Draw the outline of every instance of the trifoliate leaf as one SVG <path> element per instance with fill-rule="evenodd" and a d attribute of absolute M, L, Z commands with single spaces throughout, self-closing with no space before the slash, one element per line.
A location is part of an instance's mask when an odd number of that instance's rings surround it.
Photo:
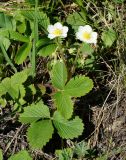
<path fill-rule="evenodd" d="M 77 77 L 77 76 L 73 78 L 66 84 L 64 91 L 64 92 L 73 97 L 79 97 L 83 96 L 88 93 L 90 92 L 93 87 L 93 82 L 90 78 L 83 76 Z"/>
<path fill-rule="evenodd" d="M 62 90 L 63 89 L 64 89 L 65 84 L 67 80 L 67 70 L 65 64 L 62 62 L 57 62 L 53 67 L 52 74 L 51 75 L 52 79 L 52 83 L 54 86 L 55 87 Z"/>
<path fill-rule="evenodd" d="M 9 158 L 8 160 L 32 160 L 32 159 L 29 155 L 29 153 L 25 150 L 23 150 L 14 155 Z"/>
<path fill-rule="evenodd" d="M 102 37 L 101 37 L 105 46 L 107 47 L 111 47 L 115 40 L 116 40 L 117 36 L 116 32 L 112 29 L 108 29 L 110 30 L 105 31 L 102 33 Z"/>
<path fill-rule="evenodd" d="M 20 115 L 19 121 L 23 123 L 31 123 L 38 120 L 42 118 L 50 118 L 50 115 L 49 108 L 40 101 L 41 102 L 35 103 L 37 104 L 32 104 L 32 105 L 25 108 L 24 107 L 24 112 L 21 114 Z"/>
<path fill-rule="evenodd" d="M 44 144 L 45 146 L 46 144 L 52 137 L 53 131 L 54 133 L 54 127 L 53 129 L 52 122 L 49 120 L 41 120 L 43 121 L 39 121 L 31 124 L 32 125 L 28 128 L 27 137 L 29 142 L 32 148 L 36 149 L 40 149 L 43 148 Z"/>
<path fill-rule="evenodd" d="M 69 121 L 63 118 L 60 113 L 56 111 L 54 114 L 53 119 L 54 126 L 55 126 L 58 131 L 58 134 L 63 138 L 68 139 L 72 139 L 77 137 L 81 135 L 83 131 L 84 127 L 84 126 L 81 119 L 77 116 L 76 115 L 75 119 Z"/>
<path fill-rule="evenodd" d="M 54 97 L 54 101 L 58 111 L 62 114 L 63 117 L 67 119 L 71 118 L 73 111 L 73 104 L 70 96 L 66 94 L 63 92 L 58 92 L 54 95 L 53 99 Z"/>

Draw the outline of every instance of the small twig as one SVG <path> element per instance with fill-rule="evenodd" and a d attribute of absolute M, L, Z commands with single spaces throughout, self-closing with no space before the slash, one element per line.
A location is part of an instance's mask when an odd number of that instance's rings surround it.
<path fill-rule="evenodd" d="M 16 139 L 19 133 L 23 127 L 25 125 L 21 125 L 21 127 L 17 129 L 17 131 L 12 139 L 7 145 L 5 150 L 4 153 L 5 154 L 10 147 L 14 140 L 15 139 Z"/>
<path fill-rule="evenodd" d="M 17 137 L 16 137 L 13 150 L 12 152 L 12 156 L 14 154 L 16 149 L 17 143 Z"/>

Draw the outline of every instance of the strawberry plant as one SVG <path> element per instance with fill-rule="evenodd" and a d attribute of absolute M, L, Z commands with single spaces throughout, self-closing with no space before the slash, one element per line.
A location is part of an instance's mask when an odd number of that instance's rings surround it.
<path fill-rule="evenodd" d="M 81 116 L 80 112 L 85 110 L 88 108 L 81 108 L 78 102 L 85 100 L 85 96 L 92 91 L 93 87 L 98 90 L 99 85 L 97 83 L 96 72 L 99 72 L 99 61 L 101 61 L 102 57 L 101 55 L 106 55 L 108 50 L 115 51 L 114 45 L 118 42 L 118 34 L 115 26 L 117 25 L 114 21 L 114 16 L 113 3 L 120 5 L 124 1 L 114 0 L 112 1 L 110 6 L 107 5 L 108 1 L 103 2 L 97 1 L 89 1 L 75 0 L 71 2 L 59 0 L 57 1 L 49 0 L 45 1 L 33 0 L 26 0 L 18 4 L 14 2 L 14 5 L 17 4 L 16 9 L 12 8 L 7 9 L 3 8 L 0 13 L 0 98 L 0 110 L 2 115 L 8 108 L 10 121 L 14 122 L 16 125 L 23 126 L 17 134 L 23 134 L 25 143 L 19 147 L 21 149 L 16 149 L 15 145 L 18 142 L 12 142 L 18 137 L 12 139 L 11 143 L 7 142 L 6 150 L 4 151 L 0 150 L 0 159 L 4 159 L 4 155 L 8 160 L 31 159 L 31 155 L 35 160 L 38 151 L 43 156 L 45 149 L 58 137 L 62 141 L 58 150 L 53 146 L 57 157 L 62 160 L 65 159 L 72 159 L 76 157 L 79 159 L 87 158 L 92 160 L 95 156 L 94 141 L 93 143 L 93 147 L 90 148 L 86 142 L 78 143 L 77 141 L 84 137 L 87 133 L 85 119 L 86 119 L 85 112 Z M 103 67 L 108 67 L 113 73 L 112 66 L 106 63 L 103 58 L 102 63 Z M 14 147 L 12 154 L 13 155 L 7 154 L 8 147 L 9 145 Z M 105 12 L 99 11 L 99 5 L 105 5 Z M 99 158 L 105 158 L 109 155 L 99 153 L 103 156 Z M 100 80 L 104 73 L 100 72 L 99 74 Z M 3 123 L 5 117 L 1 116 L 1 123 Z M 98 125 L 98 129 L 92 133 L 88 133 L 87 137 L 91 135 L 99 129 Z M 101 119 L 99 115 L 97 119 Z M 90 131 L 90 126 L 87 127 Z M 13 153 L 18 152 L 17 154 L 13 154 Z"/>

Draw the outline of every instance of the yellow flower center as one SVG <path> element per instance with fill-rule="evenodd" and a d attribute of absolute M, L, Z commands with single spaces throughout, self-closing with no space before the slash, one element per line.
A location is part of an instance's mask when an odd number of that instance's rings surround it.
<path fill-rule="evenodd" d="M 87 40 L 89 40 L 91 37 L 91 33 L 87 32 L 84 32 L 83 34 L 83 38 Z"/>
<path fill-rule="evenodd" d="M 54 35 L 56 36 L 60 36 L 62 34 L 62 30 L 59 29 L 55 29 L 53 32 Z"/>

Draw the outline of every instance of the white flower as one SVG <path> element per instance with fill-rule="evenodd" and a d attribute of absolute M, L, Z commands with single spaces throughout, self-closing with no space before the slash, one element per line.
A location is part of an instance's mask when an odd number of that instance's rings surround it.
<path fill-rule="evenodd" d="M 77 39 L 79 39 L 81 41 L 88 43 L 92 43 L 96 44 L 97 42 L 97 32 L 93 32 L 91 27 L 88 25 L 84 25 L 86 26 L 81 26 L 78 28 L 78 32 L 76 34 Z"/>
<path fill-rule="evenodd" d="M 53 25 L 49 25 L 47 29 L 48 33 L 49 31 L 48 38 L 53 39 L 57 37 L 59 37 L 63 38 L 67 37 L 68 27 L 66 26 L 62 26 L 62 24 L 58 22 Z"/>

